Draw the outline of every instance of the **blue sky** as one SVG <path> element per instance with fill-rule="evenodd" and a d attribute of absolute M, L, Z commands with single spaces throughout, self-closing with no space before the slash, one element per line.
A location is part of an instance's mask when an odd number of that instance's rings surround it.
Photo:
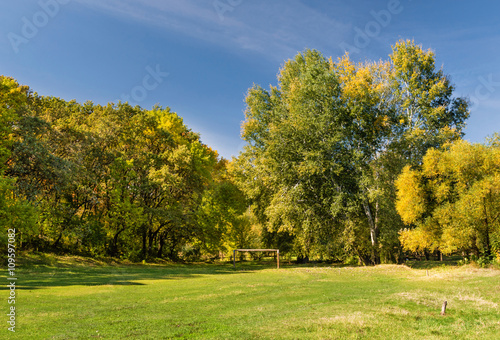
<path fill-rule="evenodd" d="M 20 1 L 2 1 L 0 8 L 0 74 L 11 76 L 40 94 L 103 104 L 125 99 L 148 109 L 157 104 L 169 107 L 180 115 L 191 129 L 201 134 L 202 140 L 228 159 L 236 155 L 243 145 L 239 137 L 241 122 L 244 118 L 244 99 L 246 91 L 255 83 L 266 87 L 276 84 L 276 76 L 282 63 L 306 48 L 314 48 L 335 59 L 349 49 L 352 57 L 358 61 L 387 59 L 393 44 L 400 39 L 411 39 L 436 53 L 437 64 L 449 75 L 456 87 L 455 95 L 469 97 L 473 103 L 465 137 L 472 142 L 483 142 L 485 137 L 500 130 L 500 3 L 491 1 L 371 0 L 361 1 L 277 0 L 24 0 Z"/>

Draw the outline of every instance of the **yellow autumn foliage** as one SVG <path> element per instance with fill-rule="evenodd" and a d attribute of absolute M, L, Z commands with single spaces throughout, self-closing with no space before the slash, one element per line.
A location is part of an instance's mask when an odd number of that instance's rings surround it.
<path fill-rule="evenodd" d="M 397 178 L 396 185 L 398 196 L 396 203 L 396 208 L 404 223 L 407 224 L 412 224 L 425 212 L 426 208 L 424 197 L 424 189 L 420 183 L 420 179 L 417 173 L 411 170 L 410 166 L 406 166 L 403 170 L 402 174 Z"/>
<path fill-rule="evenodd" d="M 413 170 L 407 167 L 403 171 L 396 183 L 398 189 L 396 207 L 404 223 L 417 227 L 415 229 L 403 231 L 399 236 L 404 248 L 413 251 L 418 249 L 438 247 L 445 255 L 461 249 L 474 249 L 487 256 L 495 254 L 500 250 L 500 147 L 474 144 L 461 140 L 453 144 L 449 144 L 440 149 L 430 149 L 425 156 L 420 169 Z M 430 236 L 434 243 L 429 243 Z"/>

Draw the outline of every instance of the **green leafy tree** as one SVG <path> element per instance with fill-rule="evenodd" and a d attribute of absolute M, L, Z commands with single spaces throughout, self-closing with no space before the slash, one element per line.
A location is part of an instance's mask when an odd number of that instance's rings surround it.
<path fill-rule="evenodd" d="M 198 212 L 198 222 L 200 230 L 199 242 L 204 251 L 210 254 L 215 254 L 219 253 L 230 254 L 232 249 L 256 246 L 258 239 L 252 229 L 253 225 L 248 216 L 243 214 L 247 209 L 247 201 L 245 195 L 237 186 L 234 181 L 230 172 L 231 167 L 226 159 L 220 159 L 212 177 L 212 182 L 209 188 L 204 191 Z"/>
<path fill-rule="evenodd" d="M 16 140 L 16 134 L 19 129 L 18 121 L 20 113 L 23 112 L 31 99 L 31 92 L 27 86 L 20 86 L 13 78 L 0 76 L 0 225 L 5 229 L 0 238 L 2 246 L 7 244 L 7 229 L 16 229 L 17 235 L 17 240 L 19 247 L 25 241 L 29 240 L 29 235 L 36 233 L 35 222 L 38 217 L 38 210 L 28 202 L 23 196 L 18 194 L 15 190 L 16 178 L 11 178 L 6 174 L 12 161 L 12 148 Z"/>
<path fill-rule="evenodd" d="M 248 91 L 246 118 L 242 134 L 248 145 L 236 164 L 248 182 L 242 187 L 253 201 L 254 209 L 262 224 L 271 232 L 286 232 L 294 235 L 296 250 L 304 257 L 310 256 L 316 245 L 321 243 L 326 234 L 328 241 L 334 241 L 335 230 L 342 224 L 358 192 L 355 174 L 359 173 L 355 163 L 365 155 L 351 144 L 357 132 L 354 125 L 363 123 L 362 111 L 350 111 L 341 97 L 340 83 L 334 66 L 317 51 L 306 51 L 292 60 L 288 61 L 280 72 L 278 88 L 271 87 L 270 93 L 256 86 Z"/>
<path fill-rule="evenodd" d="M 381 247 L 389 257 L 398 249 L 397 232 L 401 224 L 394 205 L 395 195 L 394 181 L 405 164 L 418 164 L 428 148 L 459 138 L 468 113 L 466 100 L 452 97 L 453 87 L 441 71 L 435 69 L 433 53 L 409 41 L 400 41 L 395 46 L 388 62 L 354 64 L 347 55 L 336 62 L 326 60 L 318 51 L 306 51 L 284 65 L 278 77 L 278 87 L 271 87 L 269 92 L 257 86 L 250 89 L 247 98 L 246 119 L 242 128 L 242 136 L 248 143 L 236 163 L 241 175 L 240 186 L 252 201 L 252 211 L 269 232 L 288 232 L 294 235 L 297 251 L 305 256 L 318 249 L 342 249 L 354 252 L 364 263 L 379 263 Z"/>

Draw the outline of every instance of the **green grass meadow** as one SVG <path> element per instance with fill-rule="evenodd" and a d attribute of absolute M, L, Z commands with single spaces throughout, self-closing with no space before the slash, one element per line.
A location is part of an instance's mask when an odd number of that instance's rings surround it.
<path fill-rule="evenodd" d="M 16 333 L 7 331 L 8 295 L 6 284 L 2 285 L 3 316 L 0 339 L 307 339 L 500 339 L 500 271 L 496 269 L 482 269 L 471 266 L 455 267 L 432 263 L 418 269 L 402 265 L 382 265 L 374 267 L 345 267 L 311 264 L 307 266 L 285 265 L 278 270 L 271 265 L 240 263 L 235 271 L 230 264 L 140 264 L 108 264 L 76 257 L 60 257 L 40 255 L 26 255 L 22 263 L 18 265 L 18 287 L 16 291 Z M 449 303 L 446 316 L 439 315 L 444 299 Z M 0 280 L 7 282 L 4 268 Z"/>

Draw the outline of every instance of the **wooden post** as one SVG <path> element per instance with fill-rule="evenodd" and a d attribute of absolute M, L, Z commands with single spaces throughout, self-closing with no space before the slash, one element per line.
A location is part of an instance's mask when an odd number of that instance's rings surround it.
<path fill-rule="evenodd" d="M 277 250 L 277 269 L 279 269 L 279 250 Z"/>
<path fill-rule="evenodd" d="M 236 250 L 233 250 L 233 267 L 235 270 L 235 258 Z"/>
<path fill-rule="evenodd" d="M 441 311 L 441 315 L 445 315 L 446 311 L 447 303 L 447 301 L 444 301 L 442 307 Z"/>

